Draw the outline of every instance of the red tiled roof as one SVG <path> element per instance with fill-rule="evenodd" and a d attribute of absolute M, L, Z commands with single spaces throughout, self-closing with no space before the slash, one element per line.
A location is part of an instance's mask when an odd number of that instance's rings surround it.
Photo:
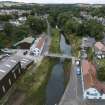
<path fill-rule="evenodd" d="M 96 48 L 102 51 L 105 51 L 105 45 L 104 44 L 100 42 L 96 42 L 95 45 Z"/>
<path fill-rule="evenodd" d="M 95 69 L 93 65 L 89 62 L 87 61 L 89 60 L 83 60 L 82 65 L 83 78 L 84 84 L 84 88 L 86 89 L 91 87 L 94 86 L 94 79 L 96 79 L 92 77 L 95 77 L 96 73 L 94 69 Z M 92 72 L 92 70 L 93 70 L 93 71 Z"/>
<path fill-rule="evenodd" d="M 91 64 L 88 60 L 83 60 L 82 63 L 82 67 L 83 77 L 84 85 L 84 89 L 89 89 L 87 88 L 95 87 L 97 90 L 102 91 L 102 89 L 105 94 L 105 84 L 104 84 L 98 80 L 97 79 L 96 74 L 96 70 L 95 65 Z"/>
<path fill-rule="evenodd" d="M 39 38 L 38 44 L 37 42 L 36 48 L 41 49 L 45 41 L 46 37 L 44 36 L 42 36 L 40 40 Z"/>

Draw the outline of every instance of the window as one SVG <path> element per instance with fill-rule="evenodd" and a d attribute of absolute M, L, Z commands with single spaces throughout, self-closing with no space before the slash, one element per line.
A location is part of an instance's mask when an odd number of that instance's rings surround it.
<path fill-rule="evenodd" d="M 9 81 L 9 85 L 11 85 L 11 80 L 9 78 L 8 83 Z"/>
<path fill-rule="evenodd" d="M 18 70 L 19 73 L 21 73 L 20 68 Z"/>
<path fill-rule="evenodd" d="M 5 90 L 6 91 L 4 86 L 2 86 L 2 89 L 5 94 Z"/>
<path fill-rule="evenodd" d="M 15 73 L 13 74 L 15 79 L 16 79 L 16 74 Z"/>

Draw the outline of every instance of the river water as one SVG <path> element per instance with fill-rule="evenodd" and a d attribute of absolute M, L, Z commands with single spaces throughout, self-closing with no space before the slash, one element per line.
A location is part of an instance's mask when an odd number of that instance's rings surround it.
<path fill-rule="evenodd" d="M 65 89 L 65 85 L 64 80 L 65 76 L 64 73 L 62 60 L 63 60 L 65 59 L 60 59 L 60 62 L 55 65 L 54 66 L 52 70 L 51 76 L 48 82 L 46 92 L 46 105 L 53 105 L 58 104 L 63 94 Z M 64 34 L 61 34 L 60 43 L 60 49 L 62 54 L 65 54 L 70 55 L 71 53 L 71 49 L 70 45 L 67 45 L 65 38 L 63 35 Z"/>

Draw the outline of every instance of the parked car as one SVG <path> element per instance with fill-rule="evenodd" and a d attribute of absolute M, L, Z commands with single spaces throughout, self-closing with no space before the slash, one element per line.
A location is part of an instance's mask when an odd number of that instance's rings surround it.
<path fill-rule="evenodd" d="M 75 63 L 78 67 L 80 64 L 80 60 L 76 60 Z"/>
<path fill-rule="evenodd" d="M 79 67 L 77 67 L 76 70 L 76 75 L 79 76 L 81 75 L 81 71 Z"/>
<path fill-rule="evenodd" d="M 90 88 L 89 91 L 86 92 L 85 99 L 102 99 L 102 97 L 100 93 L 95 89 L 94 88 Z"/>

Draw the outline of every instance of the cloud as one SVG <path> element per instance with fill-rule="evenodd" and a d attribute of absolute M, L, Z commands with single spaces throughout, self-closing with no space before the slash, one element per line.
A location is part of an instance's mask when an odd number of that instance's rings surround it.
<path fill-rule="evenodd" d="M 105 4 L 105 0 L 12 0 L 13 1 L 20 2 L 33 3 L 89 3 L 94 4 L 92 3 L 99 4 Z M 0 0 L 1 1 L 7 1 L 5 0 Z M 12 1 L 10 0 L 8 0 L 10 1 Z"/>

